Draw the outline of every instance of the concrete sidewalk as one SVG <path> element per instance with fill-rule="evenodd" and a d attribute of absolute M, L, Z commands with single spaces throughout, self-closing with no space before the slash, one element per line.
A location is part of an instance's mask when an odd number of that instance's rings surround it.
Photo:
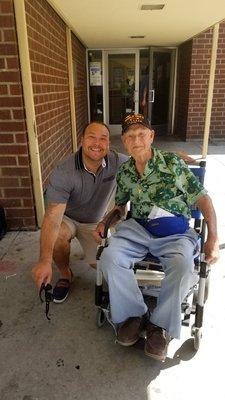
<path fill-rule="evenodd" d="M 68 300 L 61 305 L 50 304 L 51 321 L 47 321 L 44 314 L 44 307 L 40 304 L 37 291 L 32 282 L 30 274 L 31 267 L 38 258 L 39 232 L 9 232 L 0 242 L 0 376 L 0 400 L 115 400 L 184 400 L 201 398 L 207 400 L 214 398 L 221 400 L 225 399 L 224 374 L 220 362 L 225 356 L 224 341 L 225 321 L 224 317 L 225 305 L 224 287 L 225 269 L 225 250 L 221 250 L 221 257 L 217 265 L 212 267 L 210 295 L 205 308 L 203 337 L 200 349 L 197 353 L 193 350 L 190 328 L 183 328 L 181 339 L 172 341 L 169 347 L 168 357 L 163 364 L 146 357 L 143 351 L 143 341 L 138 342 L 133 348 L 124 348 L 114 343 L 114 336 L 112 328 L 106 324 L 101 329 L 96 327 L 94 297 L 95 271 L 82 261 L 78 261 L 71 255 L 71 266 L 75 275 L 75 280 Z M 224 177 L 225 173 L 225 143 L 210 144 L 207 160 L 206 186 L 214 202 L 218 218 L 220 244 L 224 249 L 225 237 L 225 209 L 224 205 L 225 193 Z M 158 139 L 156 146 L 170 150 L 181 149 L 197 157 L 202 151 L 199 143 L 167 142 Z M 115 138 L 112 145 L 120 148 L 119 139 Z M 54 269 L 54 282 L 57 278 L 57 271 Z"/>

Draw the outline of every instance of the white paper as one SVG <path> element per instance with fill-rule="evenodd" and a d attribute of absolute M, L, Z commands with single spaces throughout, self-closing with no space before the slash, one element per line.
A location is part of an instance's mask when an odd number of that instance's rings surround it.
<path fill-rule="evenodd" d="M 168 216 L 172 217 L 175 215 L 163 209 L 156 206 L 153 206 L 152 210 L 151 211 L 148 216 L 148 219 L 154 219 L 162 217 L 168 217 Z"/>
<path fill-rule="evenodd" d="M 89 68 L 90 74 L 90 86 L 101 86 L 102 84 L 101 66 L 101 62 L 90 62 Z"/>

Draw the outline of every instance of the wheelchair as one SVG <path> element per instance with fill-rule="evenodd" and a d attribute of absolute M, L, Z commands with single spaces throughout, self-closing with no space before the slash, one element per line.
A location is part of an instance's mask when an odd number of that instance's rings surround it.
<path fill-rule="evenodd" d="M 181 305 L 181 313 L 182 317 L 181 324 L 187 327 L 191 325 L 191 335 L 193 338 L 193 345 L 196 352 L 199 348 L 202 336 L 203 316 L 205 303 L 208 297 L 210 276 L 210 266 L 205 262 L 203 248 L 205 240 L 205 236 L 206 224 L 200 212 L 194 204 L 191 208 L 191 218 L 192 226 L 199 235 L 200 247 L 200 252 L 194 261 L 194 266 L 198 280 L 196 284 L 190 288 L 189 292 Z M 164 273 L 161 264 L 157 258 L 148 253 L 143 260 L 133 264 L 133 270 L 145 301 L 151 311 L 157 303 L 157 298 L 160 291 L 161 282 L 164 277 Z M 98 248 L 96 257 L 97 263 L 97 269 L 95 291 L 95 304 L 97 309 L 96 316 L 96 322 L 98 327 L 102 327 L 107 320 L 112 325 L 115 331 L 115 327 L 111 320 L 110 313 L 110 308 L 109 295 L 106 282 L 104 283 L 102 271 L 100 270 L 99 263 L 102 251 L 108 246 L 108 231 L 111 224 L 120 219 L 120 214 L 117 209 L 113 214 L 111 214 L 106 222 L 104 232 L 104 237 L 101 244 Z M 206 167 L 206 162 L 202 160 L 198 165 L 190 166 L 190 169 L 199 180 L 204 184 L 204 179 Z"/>

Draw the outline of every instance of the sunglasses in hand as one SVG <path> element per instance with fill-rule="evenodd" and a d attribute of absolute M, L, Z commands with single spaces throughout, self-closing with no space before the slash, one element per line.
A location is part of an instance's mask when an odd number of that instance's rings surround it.
<path fill-rule="evenodd" d="M 49 312 L 49 306 L 51 301 L 52 303 L 53 299 L 53 293 L 51 292 L 52 288 L 53 287 L 49 284 L 45 285 L 46 284 L 42 283 L 39 292 L 39 297 L 41 301 L 41 303 L 45 302 L 46 307 L 45 308 L 45 314 L 47 319 L 50 320 L 50 317 L 48 316 Z M 42 295 L 44 291 L 44 299 L 43 301 Z"/>

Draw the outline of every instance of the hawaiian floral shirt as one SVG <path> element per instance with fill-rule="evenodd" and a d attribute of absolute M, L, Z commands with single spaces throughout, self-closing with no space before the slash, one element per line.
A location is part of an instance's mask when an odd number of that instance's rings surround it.
<path fill-rule="evenodd" d="M 154 205 L 174 214 L 181 214 L 187 217 L 191 217 L 190 210 L 190 206 L 195 203 L 198 198 L 207 193 L 203 186 L 190 170 L 183 160 L 180 159 L 176 154 L 159 150 L 153 147 L 153 156 L 146 165 L 144 173 L 141 177 L 135 166 L 135 161 L 132 157 L 120 166 L 117 176 L 117 180 L 116 205 L 123 205 L 130 201 L 132 205 L 132 218 L 147 218 L 151 210 Z"/>

